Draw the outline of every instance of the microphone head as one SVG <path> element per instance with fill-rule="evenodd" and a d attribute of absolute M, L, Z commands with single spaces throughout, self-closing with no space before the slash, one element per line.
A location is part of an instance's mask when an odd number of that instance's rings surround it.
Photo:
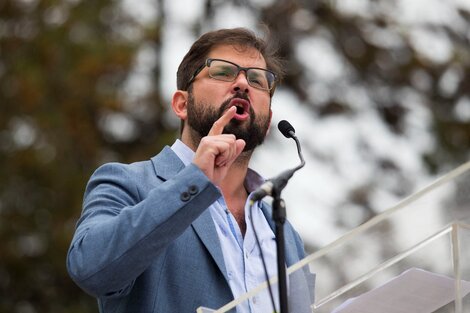
<path fill-rule="evenodd" d="M 285 120 L 281 120 L 278 124 L 278 128 L 281 133 L 287 138 L 292 138 L 295 134 L 295 130 L 293 126 L 287 121 Z"/>

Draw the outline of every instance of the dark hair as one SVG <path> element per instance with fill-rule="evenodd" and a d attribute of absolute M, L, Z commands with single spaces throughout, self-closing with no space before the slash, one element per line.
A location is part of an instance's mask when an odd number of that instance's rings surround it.
<path fill-rule="evenodd" d="M 277 74 L 278 82 L 282 77 L 283 72 L 280 58 L 276 54 L 275 48 L 268 42 L 258 37 L 250 30 L 243 28 L 235 28 L 231 29 L 221 29 L 203 34 L 198 40 L 194 42 L 187 54 L 184 57 L 178 68 L 177 75 L 177 88 L 180 90 L 188 90 L 191 77 L 194 73 L 206 60 L 212 48 L 219 45 L 230 45 L 253 48 L 259 51 L 263 56 L 266 62 L 268 69 Z"/>

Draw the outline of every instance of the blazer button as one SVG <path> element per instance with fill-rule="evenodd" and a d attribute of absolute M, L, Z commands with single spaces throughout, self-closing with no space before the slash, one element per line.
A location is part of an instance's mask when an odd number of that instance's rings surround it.
<path fill-rule="evenodd" d="M 189 186 L 188 190 L 190 195 L 196 195 L 199 191 L 198 187 L 196 185 L 193 185 Z"/>
<path fill-rule="evenodd" d="M 180 196 L 180 199 L 185 202 L 186 202 L 187 200 L 188 202 L 191 197 L 189 193 L 185 191 L 186 192 L 182 192 Z"/>

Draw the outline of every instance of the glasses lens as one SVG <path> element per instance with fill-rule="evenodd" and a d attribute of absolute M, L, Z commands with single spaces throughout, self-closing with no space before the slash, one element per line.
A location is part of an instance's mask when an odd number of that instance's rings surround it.
<path fill-rule="evenodd" d="M 210 77 L 211 77 L 218 80 L 227 81 L 234 81 L 238 74 L 238 67 L 230 63 L 218 60 L 213 60 L 210 64 L 209 69 L 209 73 Z"/>
<path fill-rule="evenodd" d="M 210 77 L 218 80 L 231 82 L 235 80 L 241 68 L 236 65 L 222 60 L 212 60 L 209 64 L 209 75 Z M 247 68 L 246 71 L 247 80 L 250 85 L 256 88 L 266 90 L 271 90 L 274 84 L 275 79 L 275 75 L 271 72 L 263 69 L 253 68 Z"/>
<path fill-rule="evenodd" d="M 273 73 L 270 72 L 265 70 L 259 69 L 249 69 L 247 72 L 247 78 L 250 85 L 257 88 L 266 90 L 270 90 L 274 81 L 274 77 Z"/>

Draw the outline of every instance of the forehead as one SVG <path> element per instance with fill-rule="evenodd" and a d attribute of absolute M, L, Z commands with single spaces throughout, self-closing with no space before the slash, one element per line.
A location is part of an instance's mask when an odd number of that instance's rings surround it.
<path fill-rule="evenodd" d="M 265 60 L 263 56 L 257 49 L 251 47 L 235 45 L 218 45 L 211 49 L 210 53 L 208 55 L 209 58 L 215 58 L 227 60 L 237 64 L 243 67 L 255 67 L 266 68 L 266 64 Z"/>

